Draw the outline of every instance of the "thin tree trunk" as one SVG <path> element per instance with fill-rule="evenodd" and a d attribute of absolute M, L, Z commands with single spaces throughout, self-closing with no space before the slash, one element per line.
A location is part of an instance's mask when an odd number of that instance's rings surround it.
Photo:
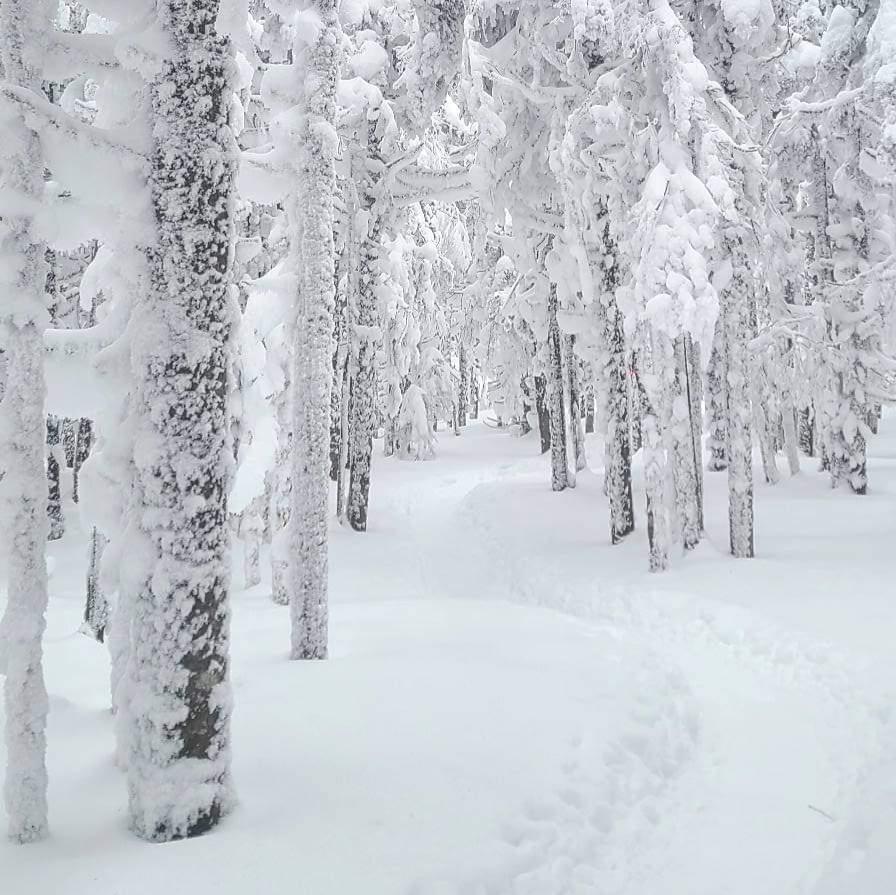
<path fill-rule="evenodd" d="M 520 436 L 526 436 L 531 430 L 531 424 L 529 420 L 529 415 L 531 412 L 531 396 L 526 377 L 522 377 L 520 384 L 520 391 L 522 398 L 522 411 L 520 421 Z"/>
<path fill-rule="evenodd" d="M 78 504 L 80 495 L 80 474 L 82 466 L 89 456 L 92 445 L 93 427 L 90 419 L 83 418 L 78 421 L 73 471 L 73 501 Z"/>
<path fill-rule="evenodd" d="M 288 532 L 291 502 L 291 463 L 293 435 L 290 409 L 292 405 L 292 369 L 287 374 L 282 393 L 278 397 L 276 408 L 279 432 L 274 468 L 272 472 L 271 505 L 269 511 L 270 526 L 272 587 L 272 600 L 276 605 L 289 606 L 288 572 L 289 562 L 289 536 Z"/>
<path fill-rule="evenodd" d="M 677 527 L 685 550 L 694 549 L 700 541 L 702 512 L 698 471 L 701 463 L 698 443 L 694 442 L 694 426 L 691 414 L 693 406 L 689 396 L 689 363 L 687 338 L 682 335 L 677 338 L 671 347 L 670 360 L 674 367 L 673 399 L 671 403 L 671 423 L 669 431 L 672 447 L 672 469 L 675 487 Z"/>
<path fill-rule="evenodd" d="M 109 617 L 109 609 L 108 602 L 102 588 L 100 577 L 103 552 L 105 548 L 106 540 L 96 527 L 91 530 L 86 585 L 86 596 L 84 618 L 84 628 L 95 639 L 100 643 L 104 642 L 106 629 Z"/>
<path fill-rule="evenodd" d="M 708 435 L 707 444 L 709 459 L 707 467 L 709 471 L 725 471 L 728 466 L 726 447 L 727 443 L 724 377 L 724 346 L 722 342 L 722 320 L 716 326 L 716 334 L 707 371 L 706 401 L 708 420 Z"/>
<path fill-rule="evenodd" d="M 330 410 L 330 480 L 339 483 L 341 476 L 339 464 L 342 456 L 345 431 L 343 424 L 343 411 L 345 383 L 350 346 L 349 329 L 349 309 L 348 305 L 349 291 L 353 289 L 356 264 L 351 221 L 357 212 L 354 191 L 348 191 L 347 206 L 339 222 L 346 235 L 338 256 L 338 264 L 335 276 L 335 302 L 333 315 L 334 335 L 333 365 Z"/>
<path fill-rule="evenodd" d="M 585 434 L 593 434 L 595 430 L 595 394 L 592 368 L 590 364 L 587 367 L 587 380 L 584 392 L 585 420 Z"/>
<path fill-rule="evenodd" d="M 581 391 L 578 360 L 575 355 L 575 337 L 567 334 L 564 338 L 565 360 L 569 385 L 569 408 L 568 423 L 570 431 L 568 441 L 571 439 L 573 448 L 572 467 L 576 472 L 584 470 L 587 465 L 584 432 L 582 422 Z"/>
<path fill-rule="evenodd" d="M 688 334 L 685 338 L 685 355 L 687 395 L 691 428 L 690 435 L 697 485 L 698 519 L 699 529 L 702 535 L 705 528 L 705 486 L 703 456 L 704 401 L 703 384 L 701 373 L 701 356 L 700 347 Z"/>
<path fill-rule="evenodd" d="M 54 416 L 48 416 L 46 424 L 46 434 L 47 450 L 46 454 L 47 498 L 47 505 L 46 510 L 49 522 L 48 540 L 59 540 L 65 535 L 65 521 L 62 507 L 61 486 L 61 473 L 59 460 L 60 452 L 60 420 Z"/>
<path fill-rule="evenodd" d="M 641 381 L 639 364 L 637 384 L 641 414 L 642 450 L 644 461 L 647 527 L 649 550 L 649 570 L 654 573 L 668 569 L 670 562 L 671 532 L 667 493 L 668 488 L 666 450 L 662 434 L 661 421 L 654 409 L 654 405 Z"/>
<path fill-rule="evenodd" d="M 458 355 L 459 377 L 457 403 L 457 427 L 465 427 L 467 423 L 467 403 L 469 391 L 468 372 L 468 368 L 466 350 L 463 344 L 458 342 Z"/>
<path fill-rule="evenodd" d="M 780 481 L 780 473 L 777 464 L 772 427 L 766 410 L 760 406 L 760 401 L 754 401 L 754 425 L 760 450 L 764 476 L 767 484 L 774 485 Z"/>
<path fill-rule="evenodd" d="M 294 403 L 294 451 L 292 471 L 290 594 L 292 659 L 325 659 L 328 652 L 328 457 L 332 368 L 331 343 L 335 295 L 334 196 L 336 187 L 333 151 L 327 134 L 334 128 L 341 38 L 335 0 L 315 0 L 313 7 L 318 16 L 319 30 L 315 43 L 306 49 L 303 111 L 301 188 L 294 213 L 301 216 L 301 288 L 297 297 L 298 349 L 295 354 Z"/>
<path fill-rule="evenodd" d="M 477 421 L 479 414 L 479 395 L 480 391 L 479 378 L 475 362 L 470 371 L 470 418 Z"/>
<path fill-rule="evenodd" d="M 747 354 L 750 331 L 750 298 L 752 290 L 750 279 L 750 258 L 743 246 L 741 235 L 728 236 L 734 274 L 731 285 L 721 296 L 724 374 L 722 378 L 726 413 L 726 453 L 728 464 L 730 551 L 736 558 L 751 558 L 754 554 L 752 446 L 752 412 L 749 383 L 749 360 Z"/>
<path fill-rule="evenodd" d="M 799 446 L 796 423 L 797 415 L 793 404 L 792 395 L 788 394 L 784 399 L 782 406 L 782 419 L 784 450 L 791 476 L 797 475 L 800 471 Z"/>
<path fill-rule="evenodd" d="M 813 457 L 817 456 L 816 440 L 815 417 L 814 405 L 810 403 L 809 405 L 801 409 L 799 413 L 799 443 L 801 451 L 808 457 Z"/>
<path fill-rule="evenodd" d="M 342 371 L 340 402 L 340 424 L 341 428 L 340 443 L 340 451 L 338 465 L 336 504 L 336 515 L 341 522 L 344 518 L 346 509 L 346 474 L 348 466 L 349 448 L 351 441 L 351 434 L 349 428 L 349 413 L 352 385 L 349 375 L 348 357 Z"/>
<path fill-rule="evenodd" d="M 615 305 L 608 308 L 607 327 L 607 338 L 609 350 L 608 371 L 609 375 L 608 392 L 605 476 L 605 489 L 610 505 L 611 543 L 618 544 L 629 534 L 634 531 L 635 525 L 632 486 L 630 429 L 629 410 L 630 404 L 625 347 L 620 315 Z"/>
<path fill-rule="evenodd" d="M 549 408 L 548 410 L 546 395 L 546 379 L 544 375 L 534 376 L 536 407 L 537 418 L 538 416 L 541 453 L 544 454 L 551 450 L 551 426 Z"/>
<path fill-rule="evenodd" d="M 547 392 L 550 416 L 551 444 L 552 486 L 553 491 L 561 491 L 569 487 L 569 468 L 567 460 L 567 443 L 566 423 L 564 411 L 564 380 L 562 339 L 557 319 L 558 301 L 555 284 L 551 284 L 548 305 L 548 343 Z"/>
<path fill-rule="evenodd" d="M 379 245 L 382 225 L 381 212 L 376 207 L 376 175 L 368 169 L 367 180 L 362 184 L 361 201 L 362 210 L 370 213 L 369 231 L 360 246 L 355 325 L 357 336 L 356 353 L 352 381 L 352 396 L 350 414 L 351 445 L 350 450 L 350 475 L 346 517 L 351 527 L 357 531 L 366 531 L 367 525 L 373 440 L 376 429 L 376 366 L 378 311 L 377 289 Z M 379 138 L 377 131 L 378 119 L 368 121 L 366 152 L 371 164 L 381 164 Z"/>

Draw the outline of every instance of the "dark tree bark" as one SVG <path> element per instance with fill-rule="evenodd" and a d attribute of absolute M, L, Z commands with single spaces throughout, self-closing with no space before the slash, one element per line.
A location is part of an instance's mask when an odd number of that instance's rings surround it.
<path fill-rule="evenodd" d="M 132 415 L 140 437 L 134 454 L 136 519 L 146 546 L 144 565 L 124 600 L 131 609 L 131 644 L 128 665 L 128 778 L 131 824 L 137 835 L 156 842 L 200 835 L 215 826 L 231 805 L 229 647 L 229 538 L 227 499 L 230 482 L 229 346 L 232 324 L 229 291 L 233 238 L 233 203 L 237 148 L 228 124 L 234 66 L 229 42 L 215 34 L 219 0 L 156 0 L 157 23 L 166 40 L 157 75 L 149 85 L 152 141 L 150 184 L 157 239 L 148 252 L 149 289 L 134 311 Z"/>
<path fill-rule="evenodd" d="M 562 491 L 569 487 L 569 472 L 567 458 L 566 425 L 564 410 L 564 400 L 563 345 L 557 317 L 558 301 L 556 286 L 551 284 L 548 305 L 548 362 L 547 369 L 549 412 L 550 410 L 552 486 L 553 491 Z"/>
<path fill-rule="evenodd" d="M 584 400 L 585 422 L 585 434 L 593 434 L 595 430 L 595 396 L 593 376 L 593 371 L 591 365 L 587 366 L 587 376 L 583 399 Z"/>
<path fill-rule="evenodd" d="M 550 415 L 547 404 L 546 395 L 546 379 L 544 375 L 539 375 L 534 378 L 535 389 L 536 409 L 539 425 L 541 453 L 545 455 L 551 448 L 551 430 Z"/>
<path fill-rule="evenodd" d="M 79 494 L 80 472 L 83 464 L 89 456 L 92 445 L 93 429 L 91 420 L 84 418 L 79 420 L 75 442 L 75 449 L 73 471 L 73 499 L 75 503 L 79 503 Z"/>
<path fill-rule="evenodd" d="M 465 427 L 467 423 L 467 402 L 469 390 L 468 373 L 468 368 L 466 350 L 463 344 L 459 343 L 458 348 L 459 382 L 458 387 L 457 406 L 456 410 L 457 414 L 457 427 Z"/>
<path fill-rule="evenodd" d="M 48 540 L 59 540 L 65 535 L 65 521 L 62 507 L 61 488 L 61 473 L 59 460 L 61 437 L 61 423 L 59 419 L 51 416 L 47 418 L 46 433 L 47 455 L 47 463 L 46 470 L 48 490 L 47 507 L 47 514 L 49 522 Z"/>
<path fill-rule="evenodd" d="M 815 412 L 813 404 L 810 404 L 799 411 L 799 429 L 798 434 L 800 450 L 808 457 L 815 457 L 818 455 L 816 434 Z"/>
<path fill-rule="evenodd" d="M 89 548 L 86 588 L 86 599 L 84 617 L 84 627 L 98 642 L 103 643 L 109 614 L 108 602 L 100 584 L 100 577 L 102 554 L 105 547 L 106 539 L 97 529 L 93 527 Z"/>
<path fill-rule="evenodd" d="M 614 303 L 608 310 L 607 333 L 609 348 L 609 396 L 607 420 L 607 445 L 606 490 L 610 505 L 611 543 L 618 544 L 635 529 L 635 523 L 632 487 L 629 407 L 630 403 L 625 344 L 621 316 Z"/>
<path fill-rule="evenodd" d="M 350 408 L 350 476 L 346 515 L 349 524 L 355 531 L 366 531 L 367 525 L 373 440 L 376 428 L 376 394 L 377 388 L 376 359 L 377 343 L 374 335 L 378 322 L 378 303 L 376 294 L 378 258 L 382 224 L 381 214 L 376 207 L 376 176 L 369 168 L 360 190 L 360 207 L 371 215 L 367 237 L 359 247 L 359 264 L 354 324 L 360 333 L 357 341 L 352 380 L 352 396 Z M 379 170 L 382 166 L 377 125 L 374 119 L 368 126 L 366 151 L 373 170 Z"/>

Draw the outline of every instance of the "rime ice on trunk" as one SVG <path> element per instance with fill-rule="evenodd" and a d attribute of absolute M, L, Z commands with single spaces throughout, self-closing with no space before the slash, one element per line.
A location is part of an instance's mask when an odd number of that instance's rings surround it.
<path fill-rule="evenodd" d="M 330 406 L 330 479 L 337 484 L 337 517 L 342 515 L 347 433 L 348 373 L 350 351 L 349 316 L 349 291 L 353 287 L 356 270 L 356 251 L 353 241 L 353 222 L 357 212 L 356 191 L 350 189 L 345 199 L 346 206 L 338 221 L 337 232 L 343 233 L 344 239 L 337 247 L 338 263 L 334 279 L 333 346 L 333 364 Z"/>
<path fill-rule="evenodd" d="M 654 405 L 642 381 L 643 371 L 648 368 L 646 348 L 642 347 L 637 364 L 636 383 L 641 413 L 640 422 L 645 481 L 647 529 L 649 548 L 649 568 L 651 572 L 665 571 L 670 565 L 671 525 L 667 497 L 667 461 L 661 421 L 655 410 Z"/>
<path fill-rule="evenodd" d="M 572 445 L 571 467 L 578 471 L 584 470 L 587 465 L 581 407 L 581 388 L 579 372 L 579 363 L 575 353 L 575 337 L 567 334 L 564 338 L 565 363 L 567 374 L 569 397 L 568 431 L 567 439 Z"/>
<path fill-rule="evenodd" d="M 91 534 L 88 557 L 88 567 L 86 579 L 86 593 L 83 632 L 88 633 L 100 643 L 104 642 L 109 613 L 108 602 L 102 588 L 100 577 L 101 572 L 102 556 L 106 541 L 105 537 L 94 527 Z"/>
<path fill-rule="evenodd" d="M 611 543 L 617 544 L 635 529 L 632 488 L 630 427 L 629 410 L 630 404 L 627 369 L 627 360 L 621 315 L 615 305 L 608 308 L 607 321 L 607 338 L 609 353 L 607 368 L 608 376 L 606 454 L 607 458 L 605 480 L 605 487 L 610 506 Z"/>
<path fill-rule="evenodd" d="M 0 182 L 4 192 L 21 198 L 16 210 L 4 213 L 0 252 L 8 291 L 4 298 L 6 380 L 2 406 L 2 454 L 6 473 L 4 487 L 10 511 L 4 525 L 9 544 L 7 572 L 7 605 L 2 624 L 5 676 L 5 735 L 7 762 L 3 791 L 10 838 L 21 843 L 42 839 L 47 833 L 46 725 L 48 702 L 42 667 L 42 641 L 48 596 L 45 550 L 48 529 L 45 454 L 46 435 L 43 332 L 48 322 L 47 309 L 45 247 L 37 241 L 27 209 L 38 202 L 44 191 L 44 163 L 38 135 L 30 130 L 25 120 L 17 116 L 4 124 L 3 145 L 0 149 Z M 40 94 L 40 77 L 29 58 L 51 25 L 52 4 L 17 0 L 0 0 L 0 58 L 7 82 Z"/>
<path fill-rule="evenodd" d="M 61 450 L 61 422 L 57 417 L 48 416 L 46 426 L 47 458 L 46 464 L 47 486 L 47 505 L 46 510 L 49 522 L 48 540 L 57 540 L 63 538 L 65 531 L 65 522 L 63 514 L 61 492 L 61 466 L 60 462 Z"/>
<path fill-rule="evenodd" d="M 75 503 L 79 501 L 80 474 L 82 466 L 89 456 L 93 438 L 93 427 L 90 419 L 83 418 L 77 421 L 74 450 L 72 496 Z"/>
<path fill-rule="evenodd" d="M 782 426 L 784 447 L 791 476 L 796 475 L 800 472 L 799 441 L 797 433 L 797 416 L 791 395 L 787 395 L 782 404 Z"/>
<path fill-rule="evenodd" d="M 748 558 L 754 556 L 752 446 L 752 411 L 749 380 L 749 360 L 747 355 L 750 332 L 750 298 L 752 289 L 750 259 L 743 245 L 742 236 L 728 233 L 726 237 L 726 247 L 732 260 L 733 273 L 730 285 L 720 296 L 720 310 L 723 345 L 724 371 L 723 382 L 726 418 L 726 452 L 728 463 L 729 516 L 730 550 L 735 557 Z"/>
<path fill-rule="evenodd" d="M 339 73 L 340 34 L 335 0 L 315 0 L 313 6 L 319 17 L 319 30 L 314 43 L 306 48 L 303 103 L 301 187 L 293 214 L 301 217 L 300 270 L 293 393 L 294 423 L 290 533 L 291 554 L 290 573 L 291 655 L 292 659 L 323 659 L 327 656 L 328 600 L 327 587 L 328 565 L 329 416 L 332 381 L 332 339 L 335 292 L 335 249 L 333 236 L 335 179 L 333 134 L 336 89 Z"/>
<path fill-rule="evenodd" d="M 709 452 L 709 459 L 707 467 L 709 471 L 724 471 L 727 467 L 726 445 L 727 441 L 725 403 L 723 346 L 721 340 L 721 320 L 716 327 L 716 335 L 706 374 L 706 408 L 708 420 L 708 429 L 707 448 Z"/>
<path fill-rule="evenodd" d="M 457 405 L 457 427 L 465 427 L 467 424 L 467 402 L 469 393 L 468 372 L 468 368 L 466 350 L 462 342 L 458 346 L 458 359 L 459 373 Z"/>
<path fill-rule="evenodd" d="M 350 478 L 345 517 L 355 531 L 366 531 L 367 523 L 373 438 L 376 430 L 376 396 L 377 384 L 376 361 L 377 340 L 375 334 L 379 320 L 376 290 L 378 279 L 378 248 L 382 223 L 379 209 L 375 208 L 373 175 L 369 174 L 361 192 L 361 210 L 371 213 L 367 237 L 359 248 L 359 264 L 354 324 L 358 333 L 355 351 L 350 408 Z M 367 155 L 377 164 L 381 163 L 376 119 L 369 121 L 367 137 Z"/>
<path fill-rule="evenodd" d="M 585 418 L 584 430 L 586 434 L 592 434 L 595 430 L 595 397 L 593 377 L 593 371 L 590 364 L 586 368 L 586 383 L 583 395 Z"/>
<path fill-rule="evenodd" d="M 44 460 L 45 419 L 43 412 L 43 348 L 40 307 L 44 289 L 34 274 L 41 269 L 40 253 L 27 253 L 26 243 L 18 243 L 22 251 L 21 288 L 33 315 L 28 323 L 11 326 L 7 342 L 9 376 L 2 414 L 9 433 L 4 445 L 4 455 L 9 464 L 5 486 L 13 513 L 9 522 L 8 603 L 2 626 L 4 640 L 7 768 L 3 791 L 11 839 L 24 842 L 40 839 L 47 833 L 46 770 L 45 766 L 47 698 L 42 669 L 42 639 L 47 598 L 47 578 L 44 554 L 47 529 Z"/>
<path fill-rule="evenodd" d="M 470 371 L 469 382 L 470 388 L 469 392 L 470 412 L 470 418 L 474 420 L 478 420 L 480 395 L 479 382 L 479 375 L 475 362 Z"/>
<path fill-rule="evenodd" d="M 567 440 L 566 417 L 564 410 L 564 371 L 562 338 L 557 320 L 558 302 L 556 286 L 551 283 L 548 304 L 548 340 L 547 345 L 548 361 L 546 370 L 548 407 L 550 416 L 551 448 L 552 490 L 561 491 L 569 487 L 569 469 L 567 457 Z"/>
<path fill-rule="evenodd" d="M 684 335 L 676 339 L 672 348 L 674 369 L 671 436 L 673 445 L 672 453 L 678 525 L 685 550 L 694 549 L 699 542 L 703 526 L 702 483 L 700 473 L 702 469 L 700 409 L 697 395 L 692 396 L 693 374 L 693 362 L 690 340 Z"/>
<path fill-rule="evenodd" d="M 291 504 L 291 471 L 289 459 L 292 454 L 293 432 L 290 410 L 292 398 L 292 385 L 290 372 L 276 407 L 279 427 L 279 435 L 270 495 L 271 501 L 269 511 L 271 538 L 272 601 L 278 605 L 289 606 L 288 574 L 289 562 L 289 524 Z"/>
<path fill-rule="evenodd" d="M 232 459 L 229 441 L 228 379 L 232 313 L 237 297 L 229 290 L 233 247 L 233 188 L 236 148 L 228 123 L 234 67 L 228 42 L 215 34 L 218 0 L 157 0 L 157 21 L 167 54 L 149 87 L 153 144 L 150 179 L 157 239 L 148 252 L 149 287 L 134 311 L 132 416 L 135 428 L 132 567 L 122 587 L 131 634 L 123 709 L 131 826 L 143 839 L 162 841 L 198 835 L 214 827 L 232 803 L 230 772 L 230 689 L 228 673 L 229 609 L 229 534 L 227 504 Z"/>
<path fill-rule="evenodd" d="M 810 404 L 800 410 L 798 416 L 798 438 L 800 450 L 808 457 L 813 457 L 817 456 L 816 439 L 815 412 L 814 405 Z"/>
<path fill-rule="evenodd" d="M 534 385 L 536 408 L 536 413 L 538 418 L 541 453 L 545 455 L 551 448 L 551 426 L 546 391 L 546 379 L 544 375 L 536 375 L 534 379 Z"/>

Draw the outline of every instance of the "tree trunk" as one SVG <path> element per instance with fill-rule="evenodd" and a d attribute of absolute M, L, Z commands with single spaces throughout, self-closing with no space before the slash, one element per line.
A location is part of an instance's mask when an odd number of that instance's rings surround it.
<path fill-rule="evenodd" d="M 470 371 L 470 418 L 477 421 L 479 414 L 479 395 L 480 391 L 479 380 L 476 364 L 474 364 Z"/>
<path fill-rule="evenodd" d="M 47 449 L 46 456 L 47 496 L 47 505 L 46 510 L 49 522 L 48 540 L 59 540 L 65 535 L 65 521 L 62 507 L 60 458 L 61 430 L 60 420 L 54 416 L 48 416 L 46 424 L 46 437 Z"/>
<path fill-rule="evenodd" d="M 329 478 L 337 483 L 340 476 L 339 464 L 342 451 L 342 441 L 344 434 L 342 426 L 342 410 L 344 383 L 348 352 L 347 323 L 347 295 L 343 290 L 337 289 L 334 317 L 335 342 L 336 346 L 332 356 L 332 385 L 330 399 Z"/>
<path fill-rule="evenodd" d="M 706 376 L 706 404 L 708 419 L 708 432 L 707 447 L 709 454 L 708 471 L 725 471 L 728 466 L 726 447 L 727 442 L 725 400 L 725 390 L 723 379 L 725 366 L 722 324 L 721 318 L 718 324 Z"/>
<path fill-rule="evenodd" d="M 10 838 L 21 843 L 42 839 L 47 833 L 46 725 L 48 702 L 42 668 L 42 645 L 48 596 L 45 553 L 48 530 L 47 504 L 45 386 L 43 362 L 43 332 L 48 323 L 46 288 L 45 246 L 37 241 L 28 209 L 38 204 L 44 194 L 44 162 L 39 138 L 20 117 L 4 120 L 4 157 L 0 183 L 5 193 L 21 198 L 15 210 L 4 212 L 0 251 L 9 268 L 3 303 L 7 376 L 2 415 L 0 454 L 5 463 L 4 495 L 10 509 L 6 522 L 9 556 L 7 566 L 7 604 L 0 630 L 3 641 L 5 724 L 7 761 L 4 796 Z M 6 81 L 40 95 L 40 76 L 28 58 L 36 54 L 51 26 L 46 5 L 35 5 L 25 0 L 0 0 L 0 52 Z"/>
<path fill-rule="evenodd" d="M 290 458 L 292 454 L 292 443 L 293 439 L 288 411 L 289 410 L 292 387 L 290 382 L 285 385 L 285 393 L 281 395 L 277 412 L 281 423 L 273 473 L 273 486 L 271 492 L 272 505 L 269 510 L 271 525 L 271 542 L 272 600 L 276 605 L 289 606 L 288 572 L 289 562 L 289 538 L 288 529 L 290 516 L 291 494 Z"/>
<path fill-rule="evenodd" d="M 109 606 L 100 581 L 102 557 L 106 542 L 105 537 L 94 527 L 91 533 L 86 584 L 86 596 L 84 618 L 84 629 L 100 643 L 104 642 L 109 615 Z"/>
<path fill-rule="evenodd" d="M 733 268 L 732 282 L 720 297 L 723 334 L 723 383 L 726 417 L 726 453 L 728 465 L 729 517 L 730 551 L 736 558 L 751 558 L 754 554 L 752 447 L 752 410 L 750 396 L 748 346 L 750 338 L 750 301 L 753 287 L 750 281 L 751 260 L 743 245 L 743 236 L 737 234 L 726 237 Z"/>
<path fill-rule="evenodd" d="M 136 431 L 134 521 L 140 532 L 134 555 L 143 559 L 127 577 L 125 589 L 131 591 L 131 641 L 127 681 L 128 775 L 131 826 L 143 839 L 165 841 L 198 835 L 214 827 L 231 805 L 229 645 L 229 533 L 227 507 L 231 462 L 228 398 L 229 348 L 232 324 L 229 291 L 233 245 L 232 213 L 237 151 L 228 123 L 234 65 L 228 41 L 215 34 L 218 0 L 157 0 L 158 23 L 166 37 L 158 74 L 150 86 L 153 143 L 150 180 L 158 241 L 148 250 L 149 289 L 134 313 L 132 414 Z"/>
<path fill-rule="evenodd" d="M 564 338 L 565 363 L 569 385 L 568 416 L 568 440 L 572 445 L 571 468 L 577 472 L 585 469 L 587 465 L 584 432 L 582 422 L 581 391 L 578 360 L 575 355 L 575 337 L 567 334 Z"/>
<path fill-rule="evenodd" d="M 530 391 L 526 377 L 523 377 L 520 382 L 520 393 L 522 397 L 522 411 L 520 421 L 520 436 L 526 436 L 531 430 L 531 424 L 529 420 L 529 415 L 532 409 L 531 404 L 531 396 Z"/>
<path fill-rule="evenodd" d="M 548 337 L 547 394 L 550 414 L 552 487 L 553 491 L 561 491 L 569 487 L 569 469 L 567 459 L 567 443 L 566 423 L 564 411 L 564 379 L 562 339 L 557 319 L 558 301 L 555 284 L 551 284 L 548 306 L 549 323 Z"/>
<path fill-rule="evenodd" d="M 294 380 L 294 450 L 292 472 L 290 594 L 292 659 L 326 659 L 328 646 L 328 466 L 332 372 L 331 343 L 335 294 L 335 248 L 333 239 L 335 179 L 334 150 L 327 135 L 334 127 L 341 38 L 335 0 L 315 0 L 313 7 L 319 18 L 320 29 L 314 43 L 305 50 L 301 185 L 294 214 L 301 217 L 301 286 L 297 300 L 297 345 Z"/>
<path fill-rule="evenodd" d="M 551 450 L 551 428 L 550 415 L 546 395 L 546 379 L 544 375 L 534 376 L 536 406 L 536 410 L 539 426 L 541 453 L 544 454 Z"/>
<path fill-rule="evenodd" d="M 467 403 L 469 391 L 468 372 L 468 368 L 466 352 L 464 345 L 459 341 L 458 348 L 459 382 L 458 386 L 457 403 L 457 427 L 465 427 L 467 423 Z"/>
<path fill-rule="evenodd" d="M 93 427 L 90 419 L 79 419 L 76 437 L 73 471 L 73 502 L 79 503 L 80 472 L 84 462 L 88 459 L 92 445 Z"/>
<path fill-rule="evenodd" d="M 671 530 L 667 494 L 667 467 L 666 452 L 661 425 L 661 421 L 654 408 L 654 404 L 643 385 L 640 375 L 640 366 L 643 361 L 639 359 L 637 378 L 637 386 L 641 411 L 642 450 L 644 460 L 647 528 L 649 551 L 649 570 L 654 573 L 668 569 L 670 562 Z"/>
<path fill-rule="evenodd" d="M 593 434 L 595 430 L 595 395 L 593 373 L 590 363 L 587 367 L 587 380 L 584 392 L 585 422 L 585 434 Z"/>
<path fill-rule="evenodd" d="M 349 410 L 351 398 L 352 384 L 349 374 L 348 357 L 343 368 L 341 380 L 340 413 L 341 434 L 340 439 L 340 450 L 338 462 L 338 473 L 336 483 L 336 515 L 341 522 L 344 518 L 346 509 L 346 474 L 348 466 L 349 448 L 351 441 L 351 435 L 349 427 Z"/>
<path fill-rule="evenodd" d="M 671 411 L 672 417 L 670 431 L 673 453 L 673 472 L 676 496 L 677 520 L 683 545 L 686 550 L 694 549 L 699 542 L 703 526 L 702 485 L 700 474 L 702 467 L 700 434 L 702 430 L 698 395 L 692 395 L 693 376 L 690 338 L 683 335 L 676 339 L 672 348 L 672 362 L 674 366 L 674 390 Z"/>
<path fill-rule="evenodd" d="M 799 411 L 799 443 L 800 449 L 807 457 L 814 457 L 817 455 L 814 405 L 810 404 Z"/>
<path fill-rule="evenodd" d="M 609 376 L 608 393 L 605 477 L 605 488 L 610 506 L 611 543 L 617 544 L 635 529 L 632 487 L 629 408 L 630 404 L 625 345 L 620 313 L 614 305 L 608 309 L 607 326 L 607 338 L 609 350 L 608 370 Z"/>
<path fill-rule="evenodd" d="M 376 401 L 377 383 L 376 366 L 378 311 L 377 295 L 379 246 L 382 224 L 381 211 L 375 207 L 377 174 L 367 168 L 361 194 L 361 209 L 370 214 L 368 232 L 359 247 L 359 268 L 355 312 L 356 350 L 352 382 L 352 395 L 350 411 L 350 475 L 346 517 L 351 527 L 357 531 L 366 531 L 367 525 L 373 440 L 376 429 Z M 367 156 L 373 166 L 381 165 L 379 138 L 377 133 L 378 117 L 368 121 Z"/>

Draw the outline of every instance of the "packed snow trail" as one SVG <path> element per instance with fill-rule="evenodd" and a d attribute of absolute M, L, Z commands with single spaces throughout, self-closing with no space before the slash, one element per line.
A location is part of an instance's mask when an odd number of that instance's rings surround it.
<path fill-rule="evenodd" d="M 323 663 L 289 663 L 287 613 L 271 603 L 268 583 L 235 596 L 233 626 L 234 756 L 240 807 L 213 836 L 161 848 L 140 843 L 126 832 L 123 777 L 114 769 L 106 651 L 76 633 L 83 605 L 84 538 L 74 523 L 66 540 L 53 544 L 47 663 L 50 712 L 51 840 L 31 850 L 0 843 L 0 865 L 11 892 L 56 891 L 69 895 L 155 895 L 165 887 L 228 895 L 256 891 L 312 895 L 574 895 L 891 895 L 894 768 L 882 747 L 888 737 L 885 684 L 895 679 L 891 647 L 896 615 L 888 586 L 896 481 L 896 428 L 888 418 L 871 466 L 876 490 L 864 501 L 832 494 L 813 472 L 759 493 L 760 558 L 739 564 L 724 555 L 724 478 L 708 477 L 708 540 L 666 575 L 648 576 L 643 531 L 616 548 L 607 544 L 607 509 L 600 474 L 581 474 L 577 490 L 554 495 L 535 442 L 473 424 L 458 438 L 442 434 L 438 459 L 423 464 L 377 459 L 367 535 L 332 526 L 332 659 Z M 835 550 L 836 540 L 854 529 L 862 539 Z"/>
<path fill-rule="evenodd" d="M 442 529 L 430 535 L 429 553 L 422 551 L 423 593 L 455 592 L 545 607 L 580 618 L 655 652 L 680 672 L 697 701 L 693 727 L 702 731 L 698 755 L 677 780 L 667 780 L 660 798 L 630 806 L 614 806 L 617 820 L 624 807 L 634 809 L 625 821 L 601 830 L 601 823 L 584 822 L 593 848 L 582 856 L 582 819 L 573 819 L 561 793 L 551 793 L 539 811 L 542 866 L 507 862 L 504 876 L 480 889 L 484 893 L 559 893 L 576 890 L 615 893 L 701 893 L 810 892 L 826 868 L 863 769 L 876 761 L 885 745 L 889 693 L 879 669 L 803 632 L 790 632 L 773 621 L 730 603 L 658 588 L 654 577 L 635 585 L 600 581 L 603 569 L 569 533 L 594 530 L 586 515 L 602 500 L 594 477 L 577 493 L 553 494 L 544 487 L 543 472 L 528 459 L 498 467 L 494 482 L 478 480 L 453 513 L 443 506 Z M 577 802 L 603 804 L 598 792 L 580 783 Z M 568 540 L 552 550 L 553 534 L 559 529 Z M 421 490 L 410 491 L 408 508 L 424 499 Z M 435 506 L 428 506 L 424 518 L 438 518 Z M 639 562 L 629 549 L 628 563 Z"/>

